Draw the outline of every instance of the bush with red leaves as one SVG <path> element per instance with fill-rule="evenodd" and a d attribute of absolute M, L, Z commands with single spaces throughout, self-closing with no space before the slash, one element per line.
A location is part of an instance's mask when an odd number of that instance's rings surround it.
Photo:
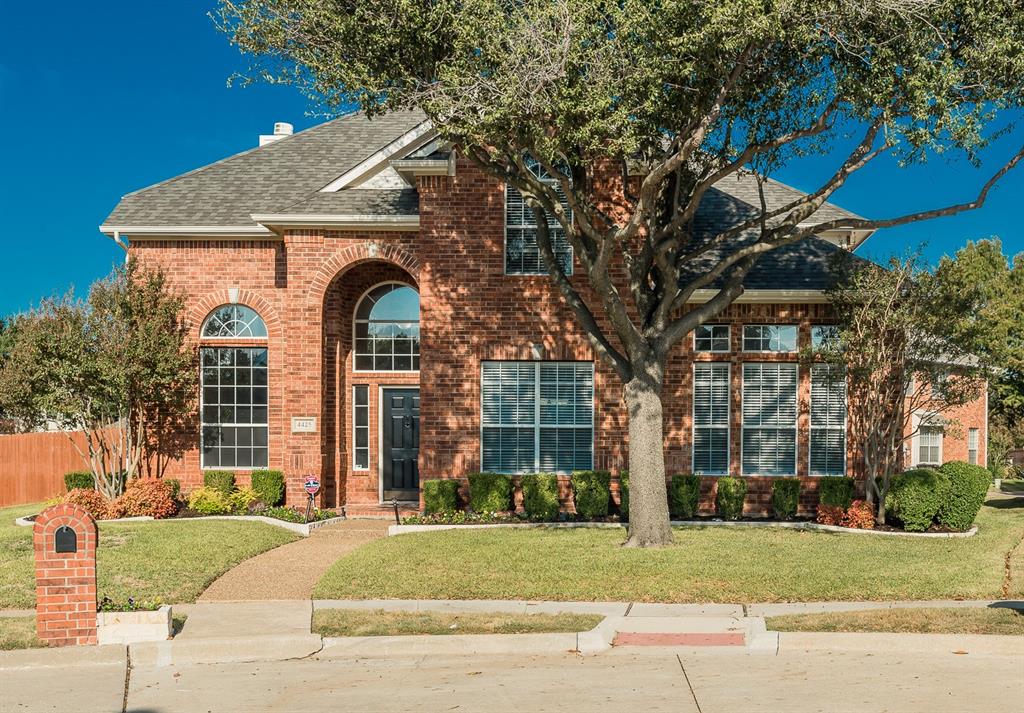
<path fill-rule="evenodd" d="M 842 518 L 841 525 L 852 528 L 859 529 L 873 529 L 875 524 L 875 518 L 871 507 L 865 500 L 854 500 Z"/>
<path fill-rule="evenodd" d="M 165 481 L 157 479 L 135 479 L 128 483 L 124 492 L 111 506 L 111 517 L 130 517 L 149 516 L 157 519 L 166 518 L 174 515 L 177 511 L 177 507 L 171 493 L 171 489 Z"/>
<path fill-rule="evenodd" d="M 819 504 L 817 508 L 817 523 L 825 525 L 840 525 L 845 515 L 845 511 L 842 507 L 834 505 Z"/>
<path fill-rule="evenodd" d="M 94 489 L 76 488 L 68 492 L 64 497 L 63 501 L 64 503 L 76 505 L 84 509 L 91 514 L 94 519 L 99 520 L 110 518 L 110 508 L 111 504 L 104 496 Z"/>

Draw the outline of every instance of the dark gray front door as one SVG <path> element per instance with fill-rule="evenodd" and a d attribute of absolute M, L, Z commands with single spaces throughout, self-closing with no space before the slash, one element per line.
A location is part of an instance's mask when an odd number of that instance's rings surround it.
<path fill-rule="evenodd" d="M 420 397 L 418 388 L 388 388 L 383 391 L 383 415 L 382 420 L 383 434 L 383 500 L 419 500 L 418 461 Z"/>

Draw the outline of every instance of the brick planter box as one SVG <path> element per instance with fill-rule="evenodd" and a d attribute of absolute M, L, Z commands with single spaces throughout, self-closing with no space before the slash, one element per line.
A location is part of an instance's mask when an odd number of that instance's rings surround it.
<path fill-rule="evenodd" d="M 97 631 L 99 644 L 125 644 L 152 641 L 163 641 L 172 637 L 172 608 L 167 604 L 154 611 L 97 612 Z"/>

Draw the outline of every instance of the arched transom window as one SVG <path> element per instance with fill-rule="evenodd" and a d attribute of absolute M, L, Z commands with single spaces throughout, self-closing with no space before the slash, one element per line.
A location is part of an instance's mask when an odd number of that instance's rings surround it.
<path fill-rule="evenodd" d="M 201 420 L 201 462 L 203 468 L 243 469 L 264 468 L 268 466 L 268 351 L 266 344 L 267 333 L 265 323 L 253 309 L 241 305 L 226 305 L 216 308 L 207 318 L 202 327 L 200 412 Z M 230 340 L 242 340 L 242 345 L 230 344 Z"/>
<path fill-rule="evenodd" d="M 267 338 L 267 332 L 265 324 L 256 312 L 247 306 L 229 304 L 217 308 L 209 315 L 203 325 L 202 338 Z"/>
<path fill-rule="evenodd" d="M 399 283 L 386 283 L 374 287 L 363 296 L 355 310 L 355 370 L 360 371 L 419 371 L 419 294 L 413 287 Z"/>

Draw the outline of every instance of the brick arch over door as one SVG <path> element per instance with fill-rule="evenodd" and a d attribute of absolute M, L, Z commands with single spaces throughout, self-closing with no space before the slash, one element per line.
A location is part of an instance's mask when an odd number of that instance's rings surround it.
<path fill-rule="evenodd" d="M 316 309 L 319 316 L 328 289 L 337 277 L 359 264 L 373 261 L 389 263 L 401 268 L 407 272 L 418 285 L 420 278 L 420 262 L 410 253 L 396 245 L 388 243 L 383 244 L 368 242 L 348 247 L 336 253 L 322 263 L 312 281 L 308 291 L 310 308 Z"/>
<path fill-rule="evenodd" d="M 276 310 L 269 301 L 260 294 L 251 290 L 239 289 L 235 299 L 231 299 L 228 289 L 219 289 L 204 295 L 197 301 L 192 304 L 187 316 L 189 333 L 197 343 L 201 337 L 201 329 L 206 319 L 215 308 L 228 304 L 236 304 L 248 307 L 256 311 L 266 325 L 269 342 L 281 338 L 281 321 Z"/>

